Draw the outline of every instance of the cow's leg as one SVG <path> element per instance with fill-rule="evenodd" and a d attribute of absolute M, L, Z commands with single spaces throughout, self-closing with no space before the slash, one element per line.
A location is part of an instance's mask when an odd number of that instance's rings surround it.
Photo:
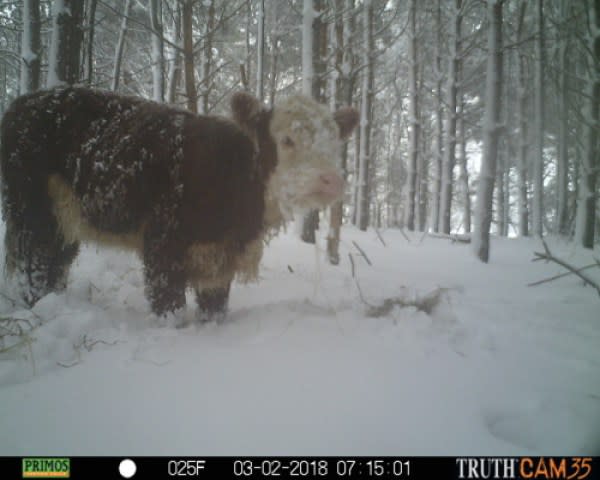
<path fill-rule="evenodd" d="M 196 290 L 196 297 L 199 309 L 199 318 L 200 322 L 205 322 L 214 320 L 219 321 L 223 320 L 226 316 L 230 289 L 230 281 L 227 281 L 224 286 L 220 286 Z"/>
<path fill-rule="evenodd" d="M 145 228 L 144 237 L 143 257 L 146 293 L 153 312 L 158 315 L 163 315 L 181 308 L 185 306 L 186 275 L 185 270 L 183 249 L 178 241 L 178 235 L 172 233 L 169 228 L 169 223 L 173 218 L 158 212 Z"/>
<path fill-rule="evenodd" d="M 79 250 L 79 243 L 66 243 L 60 231 L 56 220 L 48 204 L 43 206 L 28 203 L 25 208 L 21 208 L 8 214 L 5 237 L 5 247 L 7 272 L 16 280 L 16 286 L 21 297 L 30 307 L 49 292 L 62 290 L 66 288 L 69 269 Z"/>

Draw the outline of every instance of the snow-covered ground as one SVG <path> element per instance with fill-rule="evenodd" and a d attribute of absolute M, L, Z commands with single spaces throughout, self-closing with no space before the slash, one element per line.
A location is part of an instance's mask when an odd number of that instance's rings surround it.
<path fill-rule="evenodd" d="M 253 455 L 431 455 L 600 454 L 600 297 L 574 276 L 531 288 L 525 284 L 564 271 L 555 265 L 529 261 L 541 246 L 536 240 L 493 239 L 490 265 L 476 261 L 469 245 L 413 235 L 410 244 L 398 231 L 384 230 L 385 247 L 372 230 L 364 233 L 348 228 L 343 231 L 342 264 L 333 268 L 313 246 L 303 244 L 288 233 L 273 240 L 266 251 L 260 284 L 234 285 L 227 322 L 178 329 L 152 316 L 144 296 L 141 264 L 133 254 L 84 247 L 72 271 L 67 292 L 43 298 L 30 313 L 0 299 L 1 315 L 44 321 L 12 348 L 8 338 L 0 356 L 0 454 L 5 455 Z M 347 254 L 352 252 L 364 301 L 376 306 L 388 298 L 416 299 L 443 287 L 441 301 L 431 316 L 410 306 L 368 315 L 373 310 L 360 299 Z M 549 242 L 554 253 L 579 266 L 593 262 L 593 255 L 557 240 Z M 372 267 L 359 256 L 352 239 L 368 254 Z M 190 296 L 184 318 L 193 318 L 194 306 Z M 600 268 L 588 272 L 600 279 Z"/>

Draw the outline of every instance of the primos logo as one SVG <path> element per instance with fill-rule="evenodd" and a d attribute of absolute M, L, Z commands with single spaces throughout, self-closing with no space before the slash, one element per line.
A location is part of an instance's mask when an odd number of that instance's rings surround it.
<path fill-rule="evenodd" d="M 22 463 L 22 478 L 70 478 L 70 458 L 23 458 Z"/>

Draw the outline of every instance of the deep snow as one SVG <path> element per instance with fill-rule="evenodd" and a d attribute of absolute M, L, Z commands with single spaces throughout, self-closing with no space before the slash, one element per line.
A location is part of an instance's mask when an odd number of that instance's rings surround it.
<path fill-rule="evenodd" d="M 0 455 L 422 455 L 567 455 L 600 453 L 600 297 L 572 276 L 534 288 L 525 284 L 563 271 L 560 266 L 530 261 L 534 250 L 542 250 L 539 240 L 492 239 L 491 264 L 483 265 L 474 256 L 470 245 L 414 235 L 409 244 L 399 231 L 384 230 L 385 247 L 372 230 L 363 233 L 347 227 L 342 231 L 341 266 L 328 266 L 323 252 L 300 242 L 290 233 L 282 234 L 267 247 L 259 284 L 233 286 L 227 322 L 179 329 L 151 315 L 144 296 L 141 264 L 133 254 L 86 246 L 73 267 L 67 292 L 45 297 L 29 312 L 0 299 L 1 315 L 44 321 L 11 349 L 16 339 L 6 338 L 0 354 Z M 376 306 L 388 297 L 418 298 L 440 287 L 448 289 L 431 316 L 410 307 L 396 308 L 381 318 L 368 317 L 351 274 L 348 251 L 354 255 L 356 274 L 366 301 Z M 593 262 L 593 254 L 556 240 L 549 242 L 554 253 L 578 266 Z M 366 252 L 373 265 L 368 266 L 351 242 L 355 240 Z M 184 317 L 189 320 L 195 315 L 191 294 Z M 587 273 L 600 280 L 600 268 Z M 0 291 L 10 293 L 4 282 Z"/>

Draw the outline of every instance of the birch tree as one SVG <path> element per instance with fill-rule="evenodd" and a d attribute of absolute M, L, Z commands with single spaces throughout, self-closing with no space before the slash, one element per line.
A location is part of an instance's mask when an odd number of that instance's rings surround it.
<path fill-rule="evenodd" d="M 40 33 L 40 9 L 39 0 L 23 0 L 23 28 L 21 42 L 20 94 L 24 94 L 38 90 L 40 85 L 41 44 Z"/>
<path fill-rule="evenodd" d="M 489 258 L 489 239 L 492 216 L 494 187 L 500 130 L 500 106 L 501 102 L 503 57 L 502 44 L 503 0 L 488 0 L 487 5 L 488 28 L 486 86 L 485 91 L 485 107 L 483 123 L 483 151 L 477 196 L 474 224 L 473 247 L 478 258 L 487 264 Z"/>
<path fill-rule="evenodd" d="M 180 82 L 182 71 L 182 55 L 183 47 L 182 24 L 182 7 L 180 2 L 177 2 L 173 16 L 173 21 L 171 39 L 171 43 L 170 52 L 171 57 L 169 65 L 167 77 L 166 98 L 166 103 L 174 103 L 176 100 L 178 85 Z"/>

